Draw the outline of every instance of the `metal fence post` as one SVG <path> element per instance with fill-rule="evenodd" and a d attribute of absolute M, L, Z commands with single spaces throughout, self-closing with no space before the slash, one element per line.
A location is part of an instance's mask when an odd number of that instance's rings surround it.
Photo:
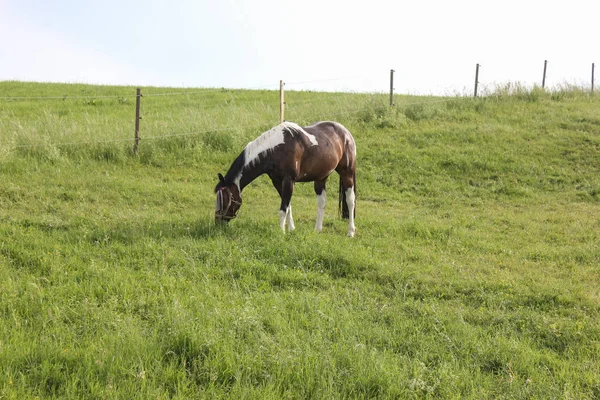
<path fill-rule="evenodd" d="M 478 85 L 479 81 L 478 80 L 479 76 L 479 72 L 480 64 L 478 63 L 477 62 L 476 67 L 475 81 L 474 90 L 474 97 L 477 97 L 478 95 Z"/>
<path fill-rule="evenodd" d="M 137 87 L 136 94 L 136 106 L 135 129 L 134 146 L 133 150 L 134 154 L 137 154 L 138 152 L 139 143 L 140 139 L 139 134 L 139 122 L 141 118 L 140 115 L 140 104 L 142 95 L 141 93 L 141 89 Z"/>
<path fill-rule="evenodd" d="M 280 123 L 283 123 L 285 120 L 284 116 L 285 110 L 284 91 L 284 84 L 283 80 L 280 80 Z"/>
<path fill-rule="evenodd" d="M 390 71 L 390 106 L 392 106 L 394 105 L 393 101 L 394 89 L 393 80 L 394 82 L 394 72 L 395 72 L 392 68 Z"/>
<path fill-rule="evenodd" d="M 545 86 L 546 80 L 547 64 L 548 62 L 546 59 L 544 62 L 543 78 L 542 83 L 542 87 L 544 90 Z"/>

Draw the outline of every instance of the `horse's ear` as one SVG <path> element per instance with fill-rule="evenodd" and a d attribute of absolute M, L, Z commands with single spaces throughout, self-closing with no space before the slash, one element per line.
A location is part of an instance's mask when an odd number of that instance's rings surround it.
<path fill-rule="evenodd" d="M 218 173 L 218 177 L 220 182 L 224 182 L 224 178 L 222 174 L 220 173 Z"/>

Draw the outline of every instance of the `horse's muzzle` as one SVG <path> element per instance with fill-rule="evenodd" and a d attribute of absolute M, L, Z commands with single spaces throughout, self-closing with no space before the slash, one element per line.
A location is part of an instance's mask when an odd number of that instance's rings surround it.
<path fill-rule="evenodd" d="M 233 198 L 233 194 L 230 189 L 226 187 L 223 187 L 217 191 L 217 200 L 215 214 L 215 224 L 224 223 L 228 223 L 230 220 L 235 218 L 238 211 L 241 205 L 241 201 L 242 200 L 238 201 Z M 228 195 L 223 196 L 224 191 Z"/>

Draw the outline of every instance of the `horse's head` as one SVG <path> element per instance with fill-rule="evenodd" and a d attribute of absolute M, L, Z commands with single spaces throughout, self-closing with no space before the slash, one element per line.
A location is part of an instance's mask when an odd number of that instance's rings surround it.
<path fill-rule="evenodd" d="M 241 206 L 242 202 L 241 194 L 237 185 L 233 183 L 227 183 L 222 175 L 218 173 L 219 182 L 215 188 L 216 198 L 215 219 L 215 223 L 222 222 L 228 223 L 230 220 L 235 218 L 237 213 Z"/>

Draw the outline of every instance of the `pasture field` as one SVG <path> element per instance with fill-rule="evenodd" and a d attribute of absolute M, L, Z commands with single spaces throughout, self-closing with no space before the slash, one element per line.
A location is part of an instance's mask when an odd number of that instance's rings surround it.
<path fill-rule="evenodd" d="M 570 89 L 551 92 L 507 86 L 483 98 L 397 96 L 395 108 L 387 107 L 387 95 L 287 92 L 287 119 L 304 125 L 320 119 L 338 120 L 352 131 L 358 147 L 356 238 L 346 238 L 346 222 L 337 218 L 337 174 L 331 177 L 323 233 L 313 233 L 317 204 L 311 184 L 298 184 L 292 200 L 297 231 L 283 235 L 278 228 L 279 197 L 264 176 L 245 189 L 239 217 L 223 230 L 213 225 L 214 185 L 246 143 L 278 122 L 278 91 L 194 90 L 143 88 L 140 153 L 132 155 L 135 88 L 0 82 L 0 117 L 0 399 L 52 398 L 69 399 L 263 398 L 272 399 L 424 398 L 479 399 L 599 399 L 600 391 L 600 97 Z M 56 99 L 28 98 L 53 95 Z"/>

